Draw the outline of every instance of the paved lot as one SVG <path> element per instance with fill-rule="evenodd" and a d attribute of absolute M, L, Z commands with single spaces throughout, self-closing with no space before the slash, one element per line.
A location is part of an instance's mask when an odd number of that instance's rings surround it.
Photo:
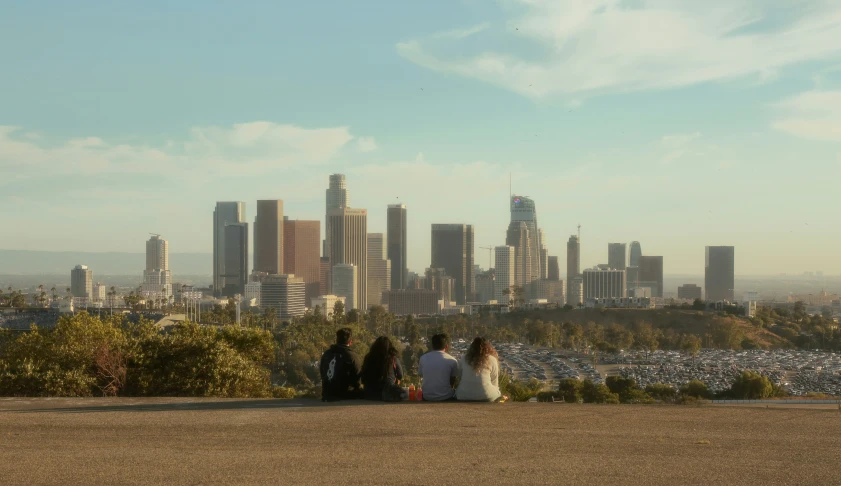
<path fill-rule="evenodd" d="M 551 404 L 353 404 L 337 405 L 269 400 L 119 399 L 0 399 L 0 483 L 7 484 L 578 484 L 839 484 L 837 459 L 841 444 L 841 412 L 835 408 L 807 408 L 555 405 Z"/>

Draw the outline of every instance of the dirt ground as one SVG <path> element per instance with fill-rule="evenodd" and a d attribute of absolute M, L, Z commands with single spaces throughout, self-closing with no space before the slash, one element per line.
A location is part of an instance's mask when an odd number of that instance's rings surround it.
<path fill-rule="evenodd" d="M 676 484 L 841 484 L 837 463 L 841 442 L 841 411 L 832 407 L 660 406 L 613 406 L 510 403 L 505 404 L 421 403 L 383 404 L 366 403 L 322 404 L 310 401 L 157 399 L 0 399 L 0 483 L 6 485 L 29 484 Z"/>

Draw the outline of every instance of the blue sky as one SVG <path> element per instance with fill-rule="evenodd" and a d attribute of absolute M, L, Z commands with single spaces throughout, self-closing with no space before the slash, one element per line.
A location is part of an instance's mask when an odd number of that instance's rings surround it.
<path fill-rule="evenodd" d="M 5 2 L 0 8 L 0 228 L 1 248 L 91 251 L 142 251 L 147 232 L 162 233 L 173 251 L 211 251 L 211 215 L 215 200 L 246 200 L 249 222 L 257 199 L 281 198 L 291 218 L 322 220 L 328 174 L 346 173 L 353 206 L 369 209 L 369 231 L 385 231 L 385 205 L 399 200 L 409 206 L 410 269 L 419 271 L 429 264 L 430 223 L 476 224 L 477 247 L 502 244 L 506 227 L 509 173 L 516 193 L 534 198 L 551 253 L 564 256 L 566 238 L 582 223 L 584 266 L 607 262 L 607 242 L 640 240 L 645 254 L 665 256 L 665 273 L 703 274 L 705 244 L 735 244 L 738 274 L 798 273 L 812 269 L 841 274 L 841 195 L 841 5 L 836 2 L 738 0 L 716 3 L 665 1 L 452 0 L 415 2 L 362 1 L 356 2 Z M 487 266 L 487 256 L 477 249 L 476 263 Z"/>

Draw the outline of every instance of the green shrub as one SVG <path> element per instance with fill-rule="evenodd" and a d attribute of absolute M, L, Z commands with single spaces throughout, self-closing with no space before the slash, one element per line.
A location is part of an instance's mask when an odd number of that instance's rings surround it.
<path fill-rule="evenodd" d="M 570 378 L 560 380 L 558 387 L 558 391 L 567 403 L 577 403 L 582 401 L 582 384 L 581 380 Z"/>
<path fill-rule="evenodd" d="M 272 397 L 278 399 L 291 399 L 297 397 L 297 391 L 293 388 L 289 387 L 273 386 L 272 389 Z"/>

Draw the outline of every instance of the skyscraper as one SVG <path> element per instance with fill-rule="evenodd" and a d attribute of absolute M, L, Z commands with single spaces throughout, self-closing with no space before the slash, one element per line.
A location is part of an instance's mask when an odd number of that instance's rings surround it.
<path fill-rule="evenodd" d="M 254 272 L 264 272 L 270 275 L 276 275 L 293 272 L 284 270 L 284 233 L 283 200 L 257 200 L 257 213 L 255 218 L 253 231 L 254 247 Z"/>
<path fill-rule="evenodd" d="M 642 255 L 641 246 L 638 241 L 633 241 L 630 245 L 630 249 L 629 266 L 639 267 L 639 259 Z"/>
<path fill-rule="evenodd" d="M 508 303 L 510 294 L 505 291 L 510 291 L 511 287 L 515 284 L 516 264 L 515 266 L 516 255 L 516 251 L 514 247 L 510 246 L 498 246 L 494 249 L 495 255 L 495 282 L 494 299 L 501 303 Z"/>
<path fill-rule="evenodd" d="M 530 232 L 527 224 L 523 222 L 518 222 L 512 221 L 509 225 L 506 237 L 506 245 L 515 248 L 515 270 L 514 283 L 526 290 L 531 281 L 533 281 L 532 265 L 533 261 L 531 253 L 532 249 Z"/>
<path fill-rule="evenodd" d="M 495 300 L 495 270 L 492 269 L 486 272 L 475 275 L 475 283 L 476 300 L 480 303 L 486 303 L 491 300 Z"/>
<path fill-rule="evenodd" d="M 284 273 L 293 274 L 304 281 L 305 287 L 306 305 L 311 307 L 311 299 L 321 295 L 320 280 L 320 222 L 316 220 L 297 220 L 283 219 L 283 263 Z"/>
<path fill-rule="evenodd" d="M 539 262 L 539 280 L 548 279 L 548 249 L 546 245 L 545 238 L 545 233 L 543 229 L 539 227 L 538 232 Z"/>
<path fill-rule="evenodd" d="M 337 264 L 332 266 L 332 286 L 334 295 L 345 298 L 345 310 L 360 309 L 358 299 L 360 295 L 358 284 L 358 267 L 352 264 Z"/>
<path fill-rule="evenodd" d="M 367 273 L 368 271 L 367 279 L 368 293 L 367 302 L 368 306 L 378 305 L 382 305 L 382 296 L 384 291 L 390 290 L 391 278 L 392 274 L 391 269 L 391 261 L 385 258 L 385 239 L 383 233 L 367 233 Z"/>
<path fill-rule="evenodd" d="M 573 281 L 576 277 L 580 275 L 580 243 L 577 235 L 571 235 L 568 241 L 567 248 L 567 289 L 568 293 L 567 298 L 567 304 L 575 306 L 581 303 L 581 297 L 574 294 L 583 289 L 578 288 Z"/>
<path fill-rule="evenodd" d="M 455 279 L 455 298 L 458 305 L 464 305 L 468 300 L 473 298 L 474 291 L 473 287 L 474 245 L 474 230 L 472 225 L 458 224 L 433 224 L 431 234 L 431 268 L 443 268 L 447 274 Z"/>
<path fill-rule="evenodd" d="M 244 294 L 245 288 L 248 281 L 249 267 L 248 242 L 249 238 L 248 223 L 243 222 L 241 223 L 230 223 L 225 226 L 225 253 L 224 264 L 225 272 L 223 275 L 225 284 L 222 290 L 222 296 L 231 297 L 237 294 Z"/>
<path fill-rule="evenodd" d="M 541 262 L 540 257 L 542 244 L 543 244 L 537 220 L 535 204 L 533 200 L 525 196 L 519 196 L 513 195 L 510 202 L 511 224 L 523 222 L 528 230 L 529 235 L 527 256 L 528 262 L 528 272 L 525 276 L 525 280 L 521 285 L 526 286 L 532 281 L 537 280 L 541 278 Z M 509 224 L 509 232 L 513 227 Z"/>
<path fill-rule="evenodd" d="M 548 256 L 548 260 L 547 279 L 549 280 L 556 281 L 560 280 L 559 263 L 557 256 Z"/>
<path fill-rule="evenodd" d="M 663 297 L 663 256 L 640 256 L 639 260 L 638 281 L 637 285 L 640 287 L 647 287 L 651 288 L 651 297 Z"/>
<path fill-rule="evenodd" d="M 331 232 L 329 215 L 332 210 L 337 209 L 345 208 L 349 207 L 349 196 L 346 187 L 345 174 L 331 174 L 329 177 L 329 186 L 326 192 L 326 201 L 325 238 L 323 248 L 323 256 L 329 256 L 328 252 L 328 248 Z"/>
<path fill-rule="evenodd" d="M 625 243 L 608 243 L 608 264 L 609 268 L 619 270 L 626 270 L 626 249 L 627 247 Z"/>
<path fill-rule="evenodd" d="M 90 299 L 93 297 L 93 284 L 92 271 L 85 265 L 77 265 L 71 272 L 71 295 L 74 297 L 84 297 Z"/>
<path fill-rule="evenodd" d="M 285 274 L 281 275 L 269 275 L 262 283 L 260 289 L 260 308 L 265 311 L 270 308 L 275 309 L 278 317 L 283 320 L 287 320 L 305 315 L 305 285 L 303 279 L 297 277 L 291 274 Z"/>
<path fill-rule="evenodd" d="M 735 274 L 735 248 L 732 246 L 707 246 L 705 254 L 705 299 L 709 301 L 715 301 L 726 300 L 730 302 L 734 302 Z"/>
<path fill-rule="evenodd" d="M 363 209 L 340 208 L 331 210 L 328 214 L 328 221 L 331 228 L 327 244 L 328 255 L 330 259 L 331 270 L 335 272 L 335 266 L 339 264 L 351 264 L 357 267 L 357 284 L 356 307 L 364 311 L 368 310 L 367 301 L 367 210 Z M 333 288 L 331 294 L 341 295 Z M 337 282 L 334 276 L 331 282 Z"/>
<path fill-rule="evenodd" d="M 168 267 L 168 242 L 159 235 L 155 234 L 146 242 L 146 267 L 143 272 L 143 280 L 141 287 L 144 298 L 154 299 L 161 298 L 169 299 L 173 294 L 171 273 Z"/>
<path fill-rule="evenodd" d="M 169 270 L 168 261 L 168 242 L 160 237 L 160 235 L 154 234 L 146 243 L 146 266 L 145 270 Z"/>
<path fill-rule="evenodd" d="M 387 258 L 391 263 L 390 288 L 395 290 L 407 288 L 408 283 L 407 250 L 407 217 L 406 206 L 402 204 L 390 204 L 387 209 Z"/>
<path fill-rule="evenodd" d="M 245 222 L 245 202 L 217 202 L 214 210 L 213 227 L 213 291 L 215 296 L 222 296 L 223 290 L 225 286 L 225 277 L 226 271 L 225 267 L 226 257 L 225 246 L 226 234 L 225 229 L 228 224 L 236 224 Z"/>

